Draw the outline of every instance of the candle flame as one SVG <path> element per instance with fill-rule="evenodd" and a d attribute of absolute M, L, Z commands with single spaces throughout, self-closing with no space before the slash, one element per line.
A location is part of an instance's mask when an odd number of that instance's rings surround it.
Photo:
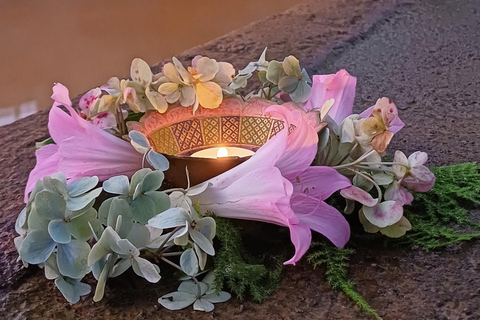
<path fill-rule="evenodd" d="M 228 150 L 224 147 L 222 147 L 218 149 L 217 154 L 217 158 L 224 157 L 228 157 Z"/>

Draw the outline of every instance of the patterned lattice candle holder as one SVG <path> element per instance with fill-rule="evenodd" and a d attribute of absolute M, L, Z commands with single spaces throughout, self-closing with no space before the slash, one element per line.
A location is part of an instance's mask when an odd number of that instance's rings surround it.
<path fill-rule="evenodd" d="M 180 187 L 186 187 L 187 183 L 185 169 L 187 165 L 190 175 L 191 185 L 198 184 L 222 173 L 245 161 L 249 157 L 228 157 L 215 159 L 192 157 L 191 155 L 200 150 L 217 147 L 238 147 L 250 150 L 254 152 L 272 137 L 284 128 L 283 120 L 264 115 L 264 110 L 274 102 L 263 100 L 254 100 L 246 103 L 238 99 L 224 99 L 219 108 L 213 109 L 199 108 L 194 115 L 191 107 L 175 107 L 162 114 L 156 112 L 152 112 L 144 116 L 139 123 L 133 123 L 131 129 L 140 131 L 148 138 L 154 150 L 163 154 L 170 160 L 170 169 L 165 172 L 166 178 L 174 185 Z"/>

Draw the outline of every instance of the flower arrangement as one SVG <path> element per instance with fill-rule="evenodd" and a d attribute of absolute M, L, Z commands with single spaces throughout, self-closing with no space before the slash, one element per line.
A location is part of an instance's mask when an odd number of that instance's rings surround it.
<path fill-rule="evenodd" d="M 215 241 L 218 219 L 225 218 L 264 222 L 288 228 L 295 253 L 284 264 L 295 265 L 310 248 L 313 231 L 322 235 L 340 249 L 350 240 L 350 225 L 345 216 L 357 215 L 366 233 L 380 233 L 389 238 L 402 238 L 412 227 L 402 208 L 413 203 L 412 192 L 428 192 L 435 184 L 435 176 L 425 165 L 428 155 L 420 150 L 408 156 L 397 150 L 392 160 L 382 158 L 392 138 L 404 125 L 393 102 L 384 97 L 360 114 L 352 114 L 356 80 L 343 69 L 334 74 L 309 76 L 294 56 L 288 56 L 282 61 L 266 61 L 266 49 L 257 60 L 236 73 L 231 64 L 196 55 L 187 69 L 177 58 L 164 65 L 161 73 L 153 75 L 147 63 L 137 58 L 131 63 L 131 80 L 110 79 L 106 85 L 91 90 L 81 97 L 77 110 L 73 108 L 67 88 L 60 84 L 54 85 L 48 126 L 51 137 L 40 144 L 36 152 L 37 164 L 30 174 L 25 191 L 25 207 L 17 218 L 15 244 L 24 265 L 35 264 L 42 266 L 48 279 L 54 280 L 56 286 L 71 304 L 91 292 L 90 285 L 81 281 L 90 272 L 97 281 L 93 299 L 98 302 L 103 298 L 107 279 L 119 276 L 131 268 L 134 273 L 152 283 L 161 281 L 161 267 L 174 267 L 181 273 L 179 290 L 160 297 L 157 301 L 166 308 L 177 311 L 193 304 L 195 310 L 212 311 L 215 303 L 227 301 L 230 297 L 222 288 L 211 260 L 217 250 Z M 205 158 L 194 153 L 213 148 L 246 149 L 252 156 L 228 155 Z M 211 177 L 199 180 L 200 171 L 208 172 L 229 161 L 228 168 L 222 172 L 212 171 Z M 342 213 L 329 200 L 334 194 L 342 197 Z M 171 185 L 179 171 L 172 170 L 175 165 L 180 168 L 184 185 Z M 248 94 L 244 92 L 255 75 L 257 88 Z M 193 159 L 198 163 L 194 166 L 182 165 Z"/>

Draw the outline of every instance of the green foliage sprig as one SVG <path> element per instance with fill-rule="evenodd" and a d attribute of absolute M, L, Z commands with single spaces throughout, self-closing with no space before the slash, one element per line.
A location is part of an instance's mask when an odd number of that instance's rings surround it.
<path fill-rule="evenodd" d="M 413 205 L 405 208 L 407 217 L 412 223 L 413 229 L 406 234 L 405 238 L 397 240 L 403 242 L 407 241 L 424 249 L 429 250 L 471 239 L 480 236 L 480 224 L 469 217 L 469 210 L 480 206 L 480 166 L 475 163 L 464 163 L 456 165 L 430 168 L 436 176 L 436 183 L 433 189 L 427 193 L 415 193 Z"/>
<path fill-rule="evenodd" d="M 382 319 L 378 314 L 359 293 L 355 291 L 355 283 L 348 278 L 348 261 L 354 252 L 354 249 L 342 249 L 338 248 L 318 242 L 313 242 L 310 248 L 314 250 L 308 255 L 308 260 L 313 266 L 315 268 L 323 265 L 326 269 L 325 275 L 326 273 L 327 280 L 333 289 L 340 289 L 357 304 L 362 311 L 364 311 L 378 319 Z"/>
<path fill-rule="evenodd" d="M 247 293 L 251 295 L 252 299 L 257 302 L 262 302 L 275 291 L 281 281 L 283 266 L 283 257 L 276 257 L 276 263 L 274 269 L 268 269 L 263 262 L 247 256 L 245 251 L 242 245 L 242 241 L 239 229 L 226 219 L 215 217 L 217 225 L 217 237 L 221 245 L 221 249 L 217 251 L 215 258 L 215 278 L 214 287 L 216 292 L 220 292 L 224 285 L 241 300 L 245 299 Z"/>

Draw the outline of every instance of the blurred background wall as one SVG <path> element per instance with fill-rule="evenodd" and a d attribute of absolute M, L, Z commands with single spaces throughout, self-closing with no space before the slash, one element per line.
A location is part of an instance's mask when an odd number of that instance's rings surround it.
<path fill-rule="evenodd" d="M 284 11 L 302 0 L 139 0 L 135 1 L 117 0 L 54 0 L 0 0 L 0 126 L 50 106 L 51 88 L 54 82 L 61 82 L 69 88 L 71 98 L 103 83 L 113 76 L 128 77 L 131 60 L 136 57 L 140 57 L 152 65 L 194 46 L 211 40 L 242 26 L 270 15 Z"/>

